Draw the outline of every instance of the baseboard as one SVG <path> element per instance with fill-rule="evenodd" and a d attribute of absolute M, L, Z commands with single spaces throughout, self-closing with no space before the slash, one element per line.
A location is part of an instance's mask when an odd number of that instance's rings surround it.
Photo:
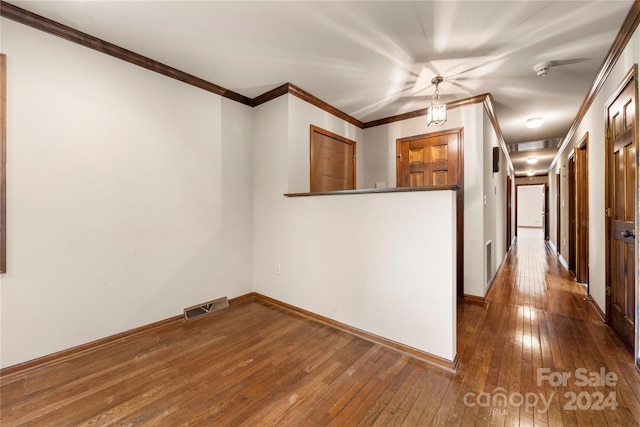
<path fill-rule="evenodd" d="M 7 367 L 0 370 L 0 377 L 31 369 L 44 364 L 50 364 L 63 359 L 69 358 L 105 345 L 115 341 L 134 336 L 178 322 L 183 321 L 184 317 L 179 315 L 123 332 L 103 338 L 84 344 L 25 362 Z"/>
<path fill-rule="evenodd" d="M 597 315 L 603 323 L 606 323 L 606 316 L 604 312 L 602 311 L 598 305 L 593 299 L 591 295 L 587 295 L 585 299 L 589 302 L 591 306 L 596 313 Z"/>
<path fill-rule="evenodd" d="M 474 304 L 485 306 L 486 304 L 486 300 L 484 297 L 476 296 L 477 295 L 464 294 L 463 299 L 468 302 Z M 490 288 L 491 287 L 487 288 L 490 289 Z"/>
<path fill-rule="evenodd" d="M 442 368 L 455 372 L 458 366 L 458 357 L 456 356 L 453 361 L 448 360 L 429 353 L 388 339 L 359 329 L 337 321 L 300 308 L 258 293 L 253 293 L 257 300 L 283 308 L 312 319 L 324 324 L 356 336 L 366 340 L 405 354 L 417 359 Z"/>
<path fill-rule="evenodd" d="M 479 297 L 465 294 L 465 299 L 470 296 L 469 301 L 473 298 L 481 298 L 482 300 L 482 304 L 486 304 L 486 296 L 490 294 L 489 293 L 491 290 L 496 278 L 501 270 L 511 250 L 511 246 L 504 254 L 504 255 L 491 280 L 485 292 L 485 297 Z"/>
<path fill-rule="evenodd" d="M 165 327 L 178 322 L 184 322 L 184 315 L 179 315 L 146 325 L 103 338 L 84 344 L 21 363 L 0 369 L 0 378 L 19 372 L 26 371 L 44 364 L 52 364 L 60 361 L 95 349 L 113 342 L 151 331 L 160 328 Z M 257 298 L 252 294 L 246 294 L 229 300 L 229 306 L 242 304 L 253 301 Z"/>
<path fill-rule="evenodd" d="M 275 305 L 305 316 L 335 328 L 383 346 L 406 354 L 420 360 L 437 366 L 455 372 L 459 364 L 457 356 L 451 361 L 431 354 L 358 329 L 342 323 L 260 294 L 255 292 L 251 292 L 228 300 L 230 307 L 257 301 Z M 45 364 L 53 364 L 109 344 L 115 341 L 141 334 L 176 323 L 184 322 L 184 315 L 179 315 L 110 336 L 32 360 L 0 369 L 0 378 L 17 373 L 26 371 Z"/>
<path fill-rule="evenodd" d="M 554 242 L 550 240 L 547 241 L 547 242 L 550 247 L 552 248 L 553 252 L 558 253 L 557 247 L 556 246 Z"/>
<path fill-rule="evenodd" d="M 564 259 L 562 256 L 563 255 L 558 254 L 558 259 L 564 268 L 568 271 L 569 269 L 568 263 Z"/>

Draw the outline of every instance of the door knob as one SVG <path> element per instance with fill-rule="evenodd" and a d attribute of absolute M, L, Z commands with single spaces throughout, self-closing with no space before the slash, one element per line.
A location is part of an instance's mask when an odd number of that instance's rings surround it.
<path fill-rule="evenodd" d="M 627 238 L 627 237 L 631 237 L 635 239 L 635 231 L 633 230 L 623 230 L 621 233 L 622 237 Z"/>

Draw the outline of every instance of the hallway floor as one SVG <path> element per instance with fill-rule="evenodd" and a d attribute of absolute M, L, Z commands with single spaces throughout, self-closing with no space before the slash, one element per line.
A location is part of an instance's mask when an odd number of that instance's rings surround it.
<path fill-rule="evenodd" d="M 461 425 L 549 425 L 640 426 L 640 376 L 633 364 L 633 358 L 610 328 L 602 322 L 587 295 L 586 287 L 575 282 L 543 239 L 542 230 L 520 228 L 516 246 L 508 255 L 489 293 L 484 307 L 466 302 L 459 304 L 458 352 L 460 359 L 459 371 L 464 378 L 457 404 L 463 409 Z"/>
<path fill-rule="evenodd" d="M 599 320 L 583 287 L 572 280 L 543 241 L 541 233 L 521 230 L 517 246 L 508 254 L 485 303 L 463 301 L 458 304 L 458 371 L 454 373 L 257 298 L 247 299 L 193 322 L 177 321 L 97 347 L 0 377 L 0 424 L 4 426 L 243 426 L 464 426 L 640 426 L 640 376 L 629 353 L 609 327 Z"/>

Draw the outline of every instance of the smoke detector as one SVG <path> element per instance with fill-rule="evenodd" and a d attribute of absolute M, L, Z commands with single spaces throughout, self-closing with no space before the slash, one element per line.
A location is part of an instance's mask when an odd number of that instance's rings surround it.
<path fill-rule="evenodd" d="M 543 76 L 543 77 L 547 75 L 551 67 L 555 65 L 556 64 L 552 61 L 546 61 L 548 62 L 543 62 L 535 65 L 533 66 L 533 70 L 535 71 L 538 76 Z"/>

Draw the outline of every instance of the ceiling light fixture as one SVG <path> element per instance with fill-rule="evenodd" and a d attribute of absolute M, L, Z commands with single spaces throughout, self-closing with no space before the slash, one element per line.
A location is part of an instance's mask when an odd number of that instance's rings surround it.
<path fill-rule="evenodd" d="M 539 160 L 535 157 L 529 157 L 526 162 L 529 164 L 536 164 L 538 161 Z"/>
<path fill-rule="evenodd" d="M 442 125 L 446 122 L 447 118 L 446 103 L 441 103 L 439 94 L 438 85 L 443 81 L 443 77 L 438 75 L 431 80 L 431 83 L 435 85 L 435 92 L 431 103 L 427 110 L 427 126 L 438 125 Z"/>
<path fill-rule="evenodd" d="M 527 172 L 527 176 L 531 177 L 535 175 L 535 171 L 532 170 Z"/>
<path fill-rule="evenodd" d="M 543 123 L 543 121 L 541 117 L 534 117 L 536 118 L 531 118 L 526 121 L 526 127 L 529 128 L 536 128 L 540 127 Z"/>

